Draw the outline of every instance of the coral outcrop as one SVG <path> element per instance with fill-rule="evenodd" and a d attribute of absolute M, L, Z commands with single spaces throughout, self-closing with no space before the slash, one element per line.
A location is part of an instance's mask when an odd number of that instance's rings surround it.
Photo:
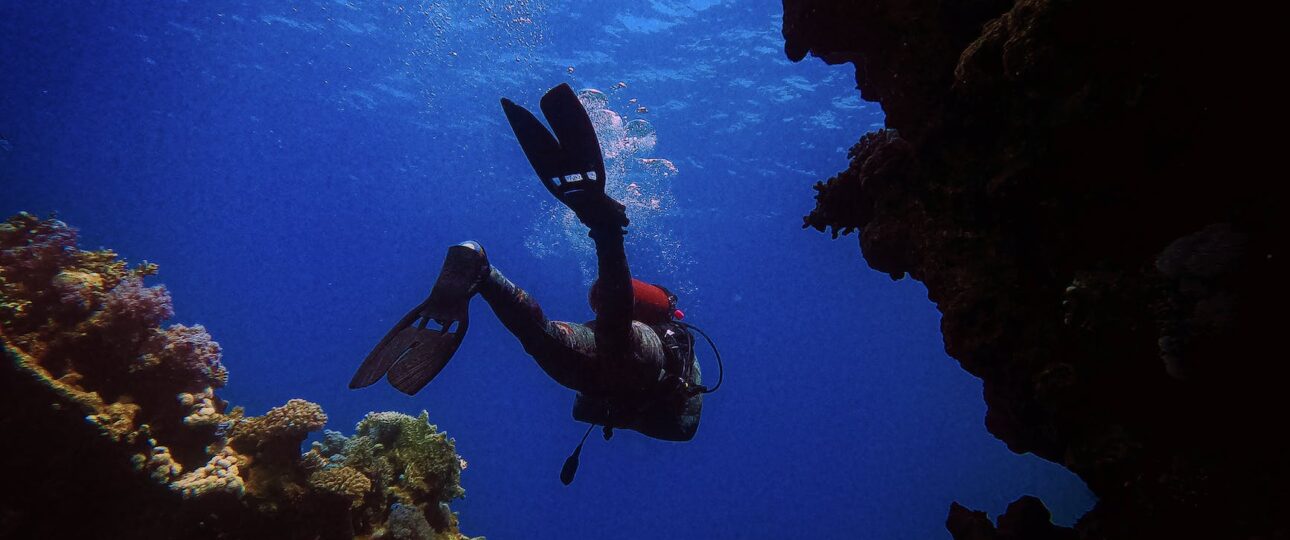
<path fill-rule="evenodd" d="M 307 459 L 317 469 L 314 478 L 324 475 L 329 478 L 358 473 L 370 480 L 367 488 L 406 509 L 425 508 L 420 517 L 437 530 L 456 530 L 456 517 L 448 508 L 449 501 L 465 496 L 458 480 L 465 463 L 455 451 L 455 443 L 428 421 L 428 413 L 423 411 L 418 418 L 395 412 L 369 413 L 357 426 L 354 437 L 346 437 L 339 432 L 327 431 L 323 440 L 314 444 Z M 402 518 L 402 525 L 396 525 L 392 514 L 384 534 L 397 535 L 400 529 L 416 530 L 407 517 Z"/>
<path fill-rule="evenodd" d="M 0 448 L 0 460 L 10 465 L 7 488 L 0 496 L 0 537 L 46 538 L 91 537 L 349 538 L 355 536 L 460 539 L 456 518 L 446 504 L 464 494 L 459 485 L 461 462 L 452 441 L 429 424 L 425 412 L 419 419 L 393 413 L 370 414 L 351 440 L 331 431 L 328 439 L 343 443 L 324 457 L 314 450 L 302 455 L 299 447 L 310 433 L 322 430 L 328 418 L 318 405 L 297 398 L 258 417 L 249 417 L 215 395 L 230 377 L 221 360 L 221 349 L 202 326 L 162 325 L 174 313 L 165 287 L 144 285 L 143 280 L 158 270 L 152 263 L 130 267 L 110 251 L 84 251 L 76 247 L 76 231 L 59 221 L 22 213 L 0 224 L 0 341 L 6 357 L 0 376 L 0 432 L 11 435 Z"/>
<path fill-rule="evenodd" d="M 1274 106 L 1255 77 L 1268 70 L 1264 22 L 1223 6 L 1095 0 L 854 1 L 784 0 L 785 53 L 794 61 L 811 54 L 831 63 L 852 62 L 863 98 L 882 103 L 888 128 L 864 136 L 851 151 L 849 168 L 817 186 L 816 205 L 804 225 L 839 235 L 856 231 L 867 264 L 898 279 L 908 274 L 924 283 L 941 312 L 946 351 L 984 382 L 988 429 L 1016 452 L 1031 452 L 1075 471 L 1101 500 L 1074 528 L 1081 538 L 1247 538 L 1290 536 L 1290 471 L 1284 461 L 1290 446 L 1277 427 L 1286 423 L 1288 410 L 1282 390 L 1290 365 L 1280 360 L 1278 307 L 1285 305 L 1283 214 L 1272 188 L 1271 139 L 1257 134 Z M 949 524 L 956 538 L 1016 538 L 1001 517 L 998 529 L 955 506 Z M 1039 514 L 1026 499 L 1017 510 L 1027 524 Z"/>

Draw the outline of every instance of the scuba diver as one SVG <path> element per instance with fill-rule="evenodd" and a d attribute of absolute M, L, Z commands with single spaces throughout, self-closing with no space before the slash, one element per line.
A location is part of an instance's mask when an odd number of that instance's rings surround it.
<path fill-rule="evenodd" d="M 468 303 L 478 293 L 539 366 L 556 382 L 577 392 L 572 414 L 575 420 L 591 424 L 563 469 L 561 479 L 567 486 L 572 480 L 583 444 L 593 428 L 602 425 L 607 440 L 615 428 L 628 429 L 662 440 L 687 441 L 695 437 L 702 406 L 702 394 L 716 390 L 702 386 L 693 338 L 673 295 L 665 288 L 632 278 L 623 245 L 628 219 L 625 206 L 605 193 L 606 174 L 598 140 L 587 112 L 568 84 L 560 84 L 541 97 L 540 107 L 554 135 L 529 111 L 503 97 L 502 108 L 528 160 L 546 188 L 587 226 L 596 248 L 599 275 L 588 296 L 596 320 L 582 324 L 547 320 L 539 304 L 492 265 L 479 243 L 469 241 L 450 247 L 429 297 L 400 320 L 370 352 L 349 384 L 350 388 L 366 387 L 387 376 L 391 386 L 412 396 L 440 372 L 461 344 L 469 324 Z"/>

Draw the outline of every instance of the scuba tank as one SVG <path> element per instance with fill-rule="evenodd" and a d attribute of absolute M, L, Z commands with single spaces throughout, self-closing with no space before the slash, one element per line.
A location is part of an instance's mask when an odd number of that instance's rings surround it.
<path fill-rule="evenodd" d="M 664 287 L 632 278 L 631 282 L 633 295 L 633 319 L 652 326 L 674 320 L 683 318 L 684 314 L 676 308 L 676 296 L 672 294 Z M 600 297 L 599 279 L 592 286 L 589 293 L 589 302 L 593 311 L 598 312 L 601 304 Z"/>

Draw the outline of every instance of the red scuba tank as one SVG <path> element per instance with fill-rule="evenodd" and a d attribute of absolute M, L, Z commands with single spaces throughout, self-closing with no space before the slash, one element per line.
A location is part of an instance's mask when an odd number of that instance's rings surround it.
<path fill-rule="evenodd" d="M 632 283 L 633 297 L 633 319 L 649 325 L 659 324 L 671 320 L 679 310 L 674 307 L 674 298 L 664 288 L 633 278 Z M 589 302 L 593 310 L 598 312 L 600 307 L 599 288 L 599 280 L 592 285 L 589 294 Z"/>

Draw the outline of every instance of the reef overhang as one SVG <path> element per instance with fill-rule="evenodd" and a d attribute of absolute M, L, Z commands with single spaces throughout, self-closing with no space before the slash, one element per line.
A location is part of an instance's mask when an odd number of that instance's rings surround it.
<path fill-rule="evenodd" d="M 882 104 L 888 128 L 867 134 L 851 149 L 849 168 L 816 186 L 816 204 L 803 226 L 839 235 L 856 232 L 867 264 L 896 278 L 908 275 L 923 282 L 941 312 L 946 351 L 984 383 L 988 429 L 1016 452 L 1031 452 L 1077 472 L 1101 500 L 1071 531 L 1053 529 L 1042 503 L 1022 498 L 995 524 L 955 504 L 948 526 L 957 538 L 1118 537 L 1229 538 L 1288 535 L 1283 518 L 1290 509 L 1286 440 L 1275 427 L 1286 423 L 1288 409 L 1280 391 L 1290 368 L 1278 359 L 1277 311 L 1284 298 L 1284 213 L 1266 171 L 1276 169 L 1257 124 L 1272 106 L 1255 80 L 1265 70 L 1258 23 L 1221 7 L 1150 1 L 977 0 L 965 2 L 784 0 L 785 53 L 795 62 L 811 54 L 831 63 L 853 63 L 862 97 Z"/>

